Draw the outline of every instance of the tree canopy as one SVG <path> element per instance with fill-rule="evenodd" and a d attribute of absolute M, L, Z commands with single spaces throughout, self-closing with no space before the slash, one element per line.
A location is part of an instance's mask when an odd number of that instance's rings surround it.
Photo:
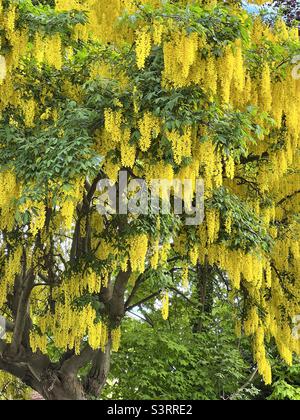
<path fill-rule="evenodd" d="M 15 376 L 48 399 L 85 399 L 99 396 L 105 384 L 109 370 L 111 352 L 119 349 L 123 319 L 143 303 L 161 300 L 163 318 L 168 320 L 170 296 L 174 287 L 182 293 L 190 294 L 189 279 L 195 275 L 208 287 L 215 280 L 226 284 L 238 335 L 252 337 L 254 359 L 266 384 L 273 382 L 268 349 L 269 343 L 275 343 L 280 355 L 289 366 L 295 354 L 300 354 L 300 340 L 294 333 L 294 318 L 300 314 L 299 183 L 300 179 L 299 132 L 300 81 L 295 76 L 293 59 L 300 51 L 298 28 L 289 26 L 280 18 L 272 25 L 248 13 L 239 1 L 81 0 L 1 0 L 0 9 L 0 312 L 7 320 L 7 338 L 0 340 L 0 369 Z M 144 179 L 149 187 L 153 179 L 192 180 L 192 188 L 185 188 L 186 203 L 196 195 L 196 179 L 203 178 L 205 187 L 205 220 L 198 226 L 187 226 L 185 216 L 172 211 L 167 214 L 100 214 L 98 183 L 109 177 L 120 191 L 119 172 L 126 172 L 129 180 Z M 85 373 L 79 381 L 78 374 L 83 368 Z"/>

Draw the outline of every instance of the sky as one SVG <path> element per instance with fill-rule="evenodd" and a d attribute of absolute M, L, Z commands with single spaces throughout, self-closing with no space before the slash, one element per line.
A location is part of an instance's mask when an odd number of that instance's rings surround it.
<path fill-rule="evenodd" d="M 274 13 L 276 13 L 271 5 L 267 6 L 266 5 L 262 6 L 250 4 L 249 3 L 248 1 L 244 0 L 243 3 L 244 8 L 249 12 L 252 13 L 259 13 L 263 8 L 267 11 L 269 11 L 270 15 L 270 16 Z"/>
<path fill-rule="evenodd" d="M 252 5 L 248 4 L 248 2 L 247 1 L 243 1 L 243 4 L 246 9 L 250 12 L 252 13 L 259 12 L 260 6 L 256 5 Z"/>

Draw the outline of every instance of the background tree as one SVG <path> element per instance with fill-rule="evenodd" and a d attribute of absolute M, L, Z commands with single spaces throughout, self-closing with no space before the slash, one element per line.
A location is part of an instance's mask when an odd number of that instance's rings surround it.
<path fill-rule="evenodd" d="M 280 20 L 271 29 L 258 18 L 251 18 L 236 2 L 198 1 L 83 1 L 20 1 L 1 1 L 1 23 L 0 232 L 0 309 L 9 322 L 11 332 L 7 341 L 0 341 L 0 369 L 17 377 L 48 399 L 83 399 L 100 396 L 109 372 L 111 352 L 119 349 L 122 321 L 128 312 L 148 301 L 161 297 L 163 318 L 168 319 L 170 291 L 180 281 L 187 290 L 189 277 L 195 270 L 200 280 L 198 293 L 199 301 L 211 308 L 214 297 L 211 284 L 214 278 L 227 283 L 234 312 L 244 333 L 252 338 L 254 359 L 266 383 L 271 384 L 271 367 L 266 344 L 271 340 L 275 342 L 282 358 L 291 365 L 294 352 L 299 353 L 299 341 L 293 335 L 293 317 L 299 313 L 299 81 L 293 79 L 291 60 L 299 49 L 298 30 L 290 29 Z M 195 181 L 200 175 L 205 181 L 206 218 L 201 226 L 186 226 L 185 215 L 151 213 L 139 216 L 116 214 L 101 216 L 97 210 L 99 181 L 108 177 L 117 183 L 120 170 L 126 171 L 129 179 L 143 178 L 150 184 L 152 179 L 192 179 L 194 188 L 186 189 L 186 206 L 195 193 Z M 204 328 L 199 318 L 193 327 L 196 333 Z M 79 381 L 78 374 L 83 368 L 86 376 Z"/>
<path fill-rule="evenodd" d="M 119 352 L 113 355 L 110 375 L 102 396 L 103 398 L 143 400 L 148 399 L 186 400 L 247 399 L 256 398 L 260 391 L 254 384 L 255 380 L 260 383 L 252 356 L 249 340 L 237 338 L 235 331 L 235 321 L 231 305 L 228 301 L 226 286 L 218 278 L 213 283 L 214 301 L 213 305 L 199 305 L 198 288 L 195 279 L 189 293 L 184 294 L 174 287 L 170 293 L 171 313 L 167 323 L 162 320 L 158 301 L 144 303 L 124 322 L 122 346 Z"/>
<path fill-rule="evenodd" d="M 170 295 L 170 301 L 172 309 L 167 323 L 162 320 L 158 301 L 142 303 L 126 320 L 122 328 L 123 338 L 120 351 L 113 354 L 110 375 L 101 397 L 105 399 L 144 400 L 150 399 L 197 400 L 299 400 L 299 365 L 296 358 L 293 367 L 288 367 L 278 355 L 275 346 L 269 346 L 269 355 L 274 376 L 272 386 L 266 386 L 258 374 L 256 365 L 252 357 L 251 341 L 245 337 L 241 338 L 234 332 L 238 327 L 232 306 L 229 301 L 226 285 L 216 278 L 213 282 L 214 305 L 199 305 L 198 290 L 194 279 L 190 291 L 184 294 L 179 289 L 173 288 Z M 200 324 L 202 326 L 200 330 L 194 327 Z"/>
<path fill-rule="evenodd" d="M 297 21 L 299 25 L 300 19 L 300 6 L 298 1 L 296 0 L 287 0 L 285 1 L 274 1 L 274 6 L 279 9 L 280 9 L 289 25 L 293 25 L 294 22 Z"/>

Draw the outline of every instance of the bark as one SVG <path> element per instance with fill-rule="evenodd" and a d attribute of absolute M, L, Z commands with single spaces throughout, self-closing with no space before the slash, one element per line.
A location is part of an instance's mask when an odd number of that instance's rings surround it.
<path fill-rule="evenodd" d="M 110 370 L 111 352 L 110 353 L 111 347 L 111 342 L 109 342 L 104 353 L 100 351 L 95 355 L 92 363 L 92 367 L 87 378 L 85 382 L 85 389 L 87 394 L 96 397 L 100 395 L 106 383 L 108 375 Z"/>
<path fill-rule="evenodd" d="M 76 375 L 72 374 L 68 375 L 61 372 L 47 372 L 46 377 L 42 379 L 40 390 L 36 390 L 44 397 L 45 400 L 58 400 L 62 401 L 67 400 L 78 400 L 80 401 L 88 399 L 86 395 L 82 385 Z"/>
<path fill-rule="evenodd" d="M 25 329 L 29 314 L 29 300 L 32 288 L 34 281 L 34 277 L 33 272 L 34 271 L 30 270 L 25 278 L 23 289 L 20 296 L 16 317 L 13 335 L 11 350 L 12 353 L 17 355 L 17 354 L 20 349 L 21 344 L 24 337 L 24 329 Z"/>
<path fill-rule="evenodd" d="M 207 314 L 211 313 L 213 301 L 212 302 L 213 290 L 213 285 L 211 277 L 211 268 L 206 261 L 203 266 L 198 265 L 197 270 L 197 286 L 196 291 L 197 295 L 197 299 L 199 303 L 199 313 L 203 315 L 203 314 Z M 203 317 L 201 316 L 194 321 L 193 329 L 194 333 L 201 333 L 203 329 Z"/>
<path fill-rule="evenodd" d="M 80 355 L 69 354 L 68 357 L 64 356 L 61 363 L 54 364 L 50 362 L 48 357 L 39 353 L 34 354 L 30 351 L 22 350 L 17 356 L 11 350 L 11 346 L 0 340 L 0 369 L 14 376 L 38 393 L 46 400 L 87 400 L 91 398 L 98 398 L 106 382 L 110 366 L 110 354 L 111 346 L 110 341 L 107 346 L 105 354 L 100 351 L 96 352 L 87 346 Z M 83 384 L 78 377 L 78 371 L 89 362 L 93 365 L 86 380 Z"/>
<path fill-rule="evenodd" d="M 89 376 L 85 383 L 82 383 L 77 376 L 77 372 L 61 370 L 51 367 L 46 370 L 39 370 L 38 365 L 31 365 L 21 362 L 14 362 L 0 361 L 0 369 L 11 374 L 20 380 L 39 394 L 46 400 L 77 400 L 81 401 L 99 397 L 102 390 L 106 383 L 110 365 L 110 351 L 105 354 L 100 353 L 94 358 L 93 367 Z"/>
<path fill-rule="evenodd" d="M 129 269 L 127 272 L 120 272 L 116 280 L 112 296 L 110 300 L 107 305 L 107 307 L 109 314 L 110 321 L 116 326 L 120 324 L 125 315 L 125 301 L 124 299 L 125 293 L 130 276 L 131 272 Z"/>

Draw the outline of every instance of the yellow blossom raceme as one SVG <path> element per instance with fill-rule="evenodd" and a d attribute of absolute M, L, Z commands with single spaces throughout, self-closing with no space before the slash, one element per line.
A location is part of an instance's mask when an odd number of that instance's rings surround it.
<path fill-rule="evenodd" d="M 192 151 L 192 132 L 190 127 L 184 129 L 184 131 L 182 135 L 177 131 L 171 131 L 167 133 L 167 136 L 172 145 L 172 146 L 174 157 L 175 162 L 179 165 L 182 163 L 183 158 L 187 157 L 191 157 Z"/>
<path fill-rule="evenodd" d="M 225 50 L 222 57 L 218 61 L 218 74 L 220 83 L 221 91 L 221 96 L 224 102 L 225 103 L 229 103 L 230 99 L 231 87 L 232 82 L 234 73 L 235 60 L 231 45 L 225 48 Z"/>
<path fill-rule="evenodd" d="M 200 43 L 197 33 L 187 34 L 185 30 L 181 31 L 173 31 L 169 42 L 165 42 L 163 47 L 164 53 L 164 77 L 168 82 L 177 87 L 185 86 L 189 84 L 189 76 L 193 66 L 196 61 L 198 48 Z"/>
<path fill-rule="evenodd" d="M 272 105 L 272 97 L 271 82 L 271 78 L 270 69 L 268 65 L 269 64 L 265 64 L 263 68 L 261 82 L 260 103 L 261 106 L 264 111 L 267 112 L 271 111 Z"/>
<path fill-rule="evenodd" d="M 189 286 L 189 266 L 186 264 L 183 269 L 182 276 L 182 287 L 187 290 Z"/>
<path fill-rule="evenodd" d="M 102 271 L 101 276 L 102 274 L 102 285 L 105 289 L 106 288 L 109 286 L 110 278 L 110 274 L 107 269 L 104 268 Z"/>
<path fill-rule="evenodd" d="M 73 221 L 73 218 L 75 210 L 75 203 L 70 199 L 64 202 L 61 207 L 61 214 L 63 217 L 65 221 L 65 226 L 67 230 L 71 230 Z"/>
<path fill-rule="evenodd" d="M 148 28 L 141 28 L 141 29 L 137 31 L 136 36 L 137 37 L 136 44 L 136 55 L 137 65 L 139 69 L 143 69 L 145 66 L 146 59 L 148 58 L 151 52 L 151 46 L 152 42 L 151 38 L 151 34 Z"/>
<path fill-rule="evenodd" d="M 1 170 L 0 175 L 0 209 L 10 205 L 12 200 L 16 197 L 16 194 L 18 197 L 18 189 L 17 180 L 15 175 L 13 171 L 6 171 L 2 172 Z"/>
<path fill-rule="evenodd" d="M 255 350 L 255 356 L 257 361 L 259 372 L 263 377 L 266 384 L 270 385 L 272 382 L 272 376 L 270 362 L 267 360 L 265 347 L 264 343 L 265 339 L 265 334 L 264 330 L 262 326 L 260 326 L 257 330 L 255 338 L 255 342 L 254 346 Z"/>
<path fill-rule="evenodd" d="M 148 184 L 150 186 L 152 181 L 155 180 L 162 180 L 173 181 L 174 177 L 174 171 L 172 165 L 168 164 L 163 161 L 159 161 L 154 164 L 150 165 L 146 165 L 145 170 L 145 177 Z"/>
<path fill-rule="evenodd" d="M 125 273 L 126 272 L 128 271 L 128 264 L 129 260 L 128 257 L 126 257 L 121 261 L 120 265 L 121 271 Z"/>
<path fill-rule="evenodd" d="M 174 243 L 174 251 L 180 255 L 183 256 L 187 255 L 186 254 L 187 244 L 188 238 L 185 232 L 182 232 L 175 238 Z"/>
<path fill-rule="evenodd" d="M 37 233 L 43 229 L 46 221 L 46 206 L 44 202 L 38 202 L 32 204 L 33 210 L 30 226 L 31 233 L 35 236 Z"/>
<path fill-rule="evenodd" d="M 171 244 L 168 242 L 163 244 L 160 250 L 160 261 L 161 265 L 165 264 L 168 260 L 169 255 L 171 248 Z"/>
<path fill-rule="evenodd" d="M 121 160 L 123 167 L 127 167 L 131 168 L 134 166 L 136 157 L 136 147 L 135 145 L 131 145 L 130 142 L 131 134 L 130 129 L 125 129 L 122 134 L 121 145 Z"/>
<path fill-rule="evenodd" d="M 60 34 L 56 34 L 51 36 L 46 39 L 45 57 L 45 61 L 51 66 L 52 66 L 58 70 L 61 70 L 63 61 L 62 54 L 63 54 L 62 47 L 62 43 L 61 36 Z"/>
<path fill-rule="evenodd" d="M 210 54 L 207 59 L 205 63 L 205 74 L 204 72 L 202 83 L 205 90 L 213 95 L 217 93 L 218 84 L 218 80 L 217 67 L 216 60 L 214 56 Z"/>
<path fill-rule="evenodd" d="M 120 142 L 122 137 L 122 133 L 121 126 L 123 119 L 122 110 L 114 111 L 113 110 L 109 108 L 110 109 L 105 109 L 104 115 L 105 119 L 105 128 L 107 132 L 111 135 L 110 140 L 111 142 L 115 143 L 115 144 Z"/>
<path fill-rule="evenodd" d="M 97 350 L 100 348 L 101 344 L 102 330 L 103 324 L 100 322 L 96 323 L 92 323 L 94 324 L 89 325 L 88 332 L 88 341 L 90 346 L 93 350 Z"/>
<path fill-rule="evenodd" d="M 45 354 L 47 354 L 47 336 L 45 335 L 39 335 L 39 334 L 32 331 L 30 333 L 30 344 L 31 348 L 34 353 L 38 350 L 42 353 Z"/>
<path fill-rule="evenodd" d="M 225 223 L 225 229 L 226 233 L 230 235 L 232 232 L 232 213 L 230 210 L 226 216 Z"/>
<path fill-rule="evenodd" d="M 163 20 L 155 20 L 153 26 L 153 41 L 154 45 L 161 45 L 164 31 L 164 25 Z"/>
<path fill-rule="evenodd" d="M 162 316 L 164 320 L 167 320 L 169 317 L 169 294 L 168 292 L 164 292 L 162 299 Z"/>
<path fill-rule="evenodd" d="M 67 299 L 65 304 L 57 304 L 54 317 L 50 313 L 39 319 L 38 323 L 40 330 L 46 332 L 46 330 L 52 331 L 55 345 L 62 349 L 74 349 L 76 354 L 79 354 L 82 340 L 88 333 L 88 341 L 90 346 L 94 349 L 99 349 L 101 345 L 107 343 L 102 343 L 103 335 L 101 322 L 96 322 L 96 312 L 90 305 L 86 306 L 81 309 L 73 309 Z M 31 345 L 34 352 L 39 348 L 42 352 L 46 352 L 47 342 L 47 335 L 40 336 L 35 333 L 31 333 Z"/>
<path fill-rule="evenodd" d="M 272 100 L 272 113 L 275 119 L 278 128 L 280 128 L 282 124 L 282 120 L 284 109 L 284 103 L 282 99 L 284 95 L 284 85 L 282 82 L 272 83 L 272 94 L 271 92 Z"/>
<path fill-rule="evenodd" d="M 41 32 L 36 32 L 34 40 L 34 51 L 33 53 L 36 60 L 38 64 L 44 63 L 46 50 L 45 46 L 45 42 L 44 37 L 39 33 Z"/>
<path fill-rule="evenodd" d="M 197 264 L 199 255 L 199 248 L 198 244 L 195 244 L 190 250 L 189 255 L 191 263 L 195 266 Z"/>
<path fill-rule="evenodd" d="M 82 286 L 82 288 L 88 290 L 90 294 L 99 294 L 101 290 L 101 280 L 100 276 L 96 274 L 93 270 L 88 270 L 85 274 L 81 280 Z"/>
<path fill-rule="evenodd" d="M 140 149 L 145 152 L 146 151 L 150 148 L 152 138 L 156 138 L 160 132 L 159 119 L 154 116 L 150 113 L 148 112 L 147 111 L 139 121 L 138 123 L 138 127 L 140 131 L 141 137 L 139 141 Z"/>
<path fill-rule="evenodd" d="M 137 272 L 142 273 L 145 271 L 145 265 L 146 257 L 148 249 L 148 236 L 145 234 L 140 234 L 140 235 L 133 237 L 129 240 L 129 249 L 130 261 L 131 267 L 133 272 Z"/>
<path fill-rule="evenodd" d="M 113 243 L 108 241 L 108 240 L 102 238 L 99 242 L 99 240 L 95 242 L 96 246 L 95 247 L 95 254 L 98 259 L 102 261 L 106 261 L 111 255 L 115 255 L 116 254 L 116 250 Z"/>
<path fill-rule="evenodd" d="M 114 329 L 111 331 L 112 345 L 112 351 L 117 352 L 119 351 L 121 339 L 121 327 L 119 326 L 118 328 Z"/>
<path fill-rule="evenodd" d="M 220 219 L 219 212 L 213 209 L 209 209 L 206 213 L 206 222 L 208 237 L 208 241 L 209 243 L 213 243 L 218 236 L 219 232 L 220 224 Z"/>
<path fill-rule="evenodd" d="M 110 180 L 114 183 L 116 183 L 118 179 L 120 170 L 121 170 L 121 165 L 120 163 L 116 163 L 110 160 L 106 160 L 104 164 L 104 170 L 109 180 Z"/>
<path fill-rule="evenodd" d="M 244 322 L 244 328 L 246 336 L 249 336 L 254 335 L 258 328 L 259 324 L 259 319 L 258 315 L 257 310 L 255 307 L 251 307 L 251 308 L 249 311 L 247 319 Z"/>
<path fill-rule="evenodd" d="M 60 213 L 64 220 L 64 227 L 67 231 L 72 229 L 76 206 L 82 197 L 83 191 L 84 179 L 78 179 L 73 181 L 73 182 L 68 188 L 64 194 L 64 196 L 60 205 Z"/>
<path fill-rule="evenodd" d="M 34 126 L 34 121 L 36 113 L 36 104 L 34 99 L 33 98 L 31 99 L 23 102 L 22 106 L 24 118 L 24 120 L 26 127 L 31 128 Z"/>
<path fill-rule="evenodd" d="M 15 199 L 20 197 L 21 188 L 13 171 L 8 170 L 0 173 L 0 209 L 1 213 L 0 222 L 0 229 L 5 229 L 11 232 L 15 224 L 15 214 L 16 210 Z"/>
<path fill-rule="evenodd" d="M 235 61 L 234 66 L 233 81 L 234 87 L 238 95 L 242 97 L 245 85 L 245 73 L 244 60 L 242 46 L 242 42 L 239 38 L 239 40 L 237 40 L 234 47 L 235 47 L 234 55 Z"/>
<path fill-rule="evenodd" d="M 16 275 L 21 272 L 21 266 L 22 260 L 23 250 L 22 246 L 18 246 L 9 256 L 4 265 L 4 273 L 3 278 L 0 284 L 0 307 L 1 309 L 7 300 L 7 296 L 9 292 L 12 292 Z"/>
<path fill-rule="evenodd" d="M 229 155 L 230 156 L 226 157 L 226 163 L 225 167 L 226 173 L 227 178 L 232 179 L 234 179 L 235 171 L 235 162 L 233 156 Z"/>
<path fill-rule="evenodd" d="M 8 10 L 5 17 L 5 28 L 6 28 L 8 32 L 13 33 L 15 29 L 16 17 L 17 17 L 16 12 L 16 5 L 12 5 Z"/>
<path fill-rule="evenodd" d="M 179 42 L 176 49 L 178 62 L 182 65 L 182 74 L 184 78 L 187 78 L 189 74 L 190 68 L 195 61 L 198 48 L 198 34 L 194 31 L 191 35 L 182 34 Z"/>

